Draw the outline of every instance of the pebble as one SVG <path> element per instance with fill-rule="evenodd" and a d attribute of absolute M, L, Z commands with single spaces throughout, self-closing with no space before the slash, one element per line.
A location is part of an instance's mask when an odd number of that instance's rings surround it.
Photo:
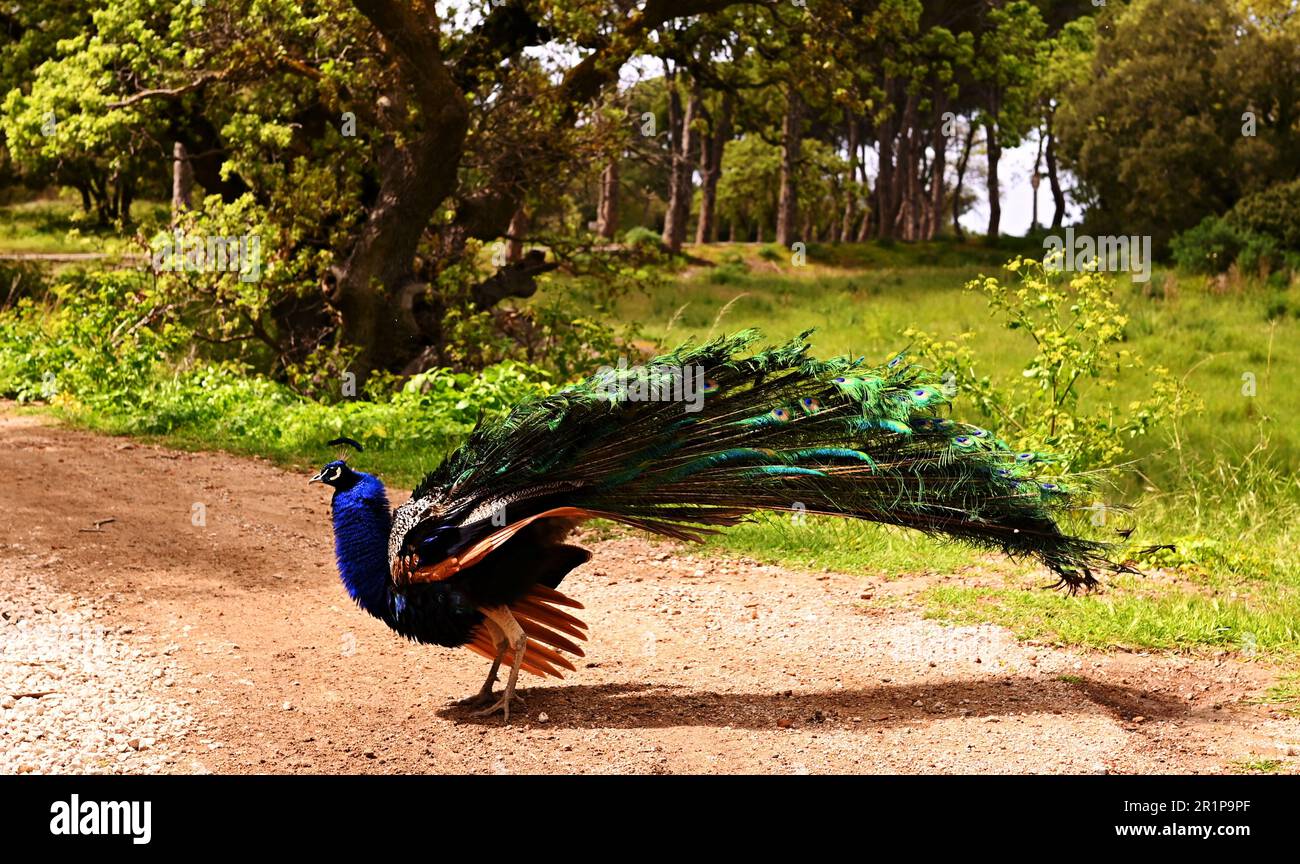
<path fill-rule="evenodd" d="M 32 565 L 34 561 L 19 556 L 0 559 L 0 606 L 10 615 L 0 622 L 0 739 L 0 774 L 157 773 L 166 770 L 170 743 L 180 740 L 194 720 L 184 707 L 159 697 L 157 682 L 166 674 L 153 649 L 145 651 L 123 639 L 146 639 L 129 627 L 106 625 L 104 614 L 90 602 L 57 592 Z M 43 693 L 40 697 L 16 699 L 15 693 Z"/>

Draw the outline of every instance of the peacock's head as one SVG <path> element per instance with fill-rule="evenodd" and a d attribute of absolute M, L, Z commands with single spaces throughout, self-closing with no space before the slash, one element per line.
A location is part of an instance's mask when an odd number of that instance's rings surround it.
<path fill-rule="evenodd" d="M 329 442 L 329 446 L 345 445 L 345 448 L 336 459 L 323 466 L 308 482 L 313 483 L 319 482 L 331 486 L 337 491 L 345 491 L 351 488 L 362 479 L 363 475 L 349 467 L 343 457 L 347 446 L 355 448 L 357 452 L 362 452 L 362 446 L 351 438 L 337 438 Z"/>
<path fill-rule="evenodd" d="M 342 460 L 334 460 L 323 466 L 317 474 L 310 478 L 309 483 L 319 482 L 330 486 L 339 491 L 344 491 L 350 488 L 361 479 L 361 475 L 352 469 Z"/>

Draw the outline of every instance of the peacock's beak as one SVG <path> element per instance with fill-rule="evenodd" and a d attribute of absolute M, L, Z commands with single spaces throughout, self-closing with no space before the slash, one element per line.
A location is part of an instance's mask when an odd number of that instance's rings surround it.
<path fill-rule="evenodd" d="M 315 483 L 319 483 L 323 482 L 323 475 L 324 471 L 322 470 L 308 480 L 308 484 Z"/>

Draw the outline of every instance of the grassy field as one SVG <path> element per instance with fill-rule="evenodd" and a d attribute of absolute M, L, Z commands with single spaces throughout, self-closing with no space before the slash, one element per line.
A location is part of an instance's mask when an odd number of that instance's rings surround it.
<path fill-rule="evenodd" d="M 47 255 L 93 253 L 113 255 L 126 251 L 128 242 L 114 226 L 98 226 L 94 219 L 83 214 L 79 203 L 67 196 L 0 207 L 0 255 L 35 254 Z M 138 201 L 132 205 L 132 217 L 137 223 L 166 224 L 168 205 L 157 202 Z"/>
<path fill-rule="evenodd" d="M 1171 370 L 1197 398 L 1199 405 L 1176 426 L 1130 443 L 1135 465 L 1120 478 L 1112 498 L 1135 506 L 1141 544 L 1173 543 L 1176 551 L 1142 563 L 1150 576 L 1118 578 L 1102 594 L 1072 598 L 1033 589 L 1044 581 L 1043 573 L 904 531 L 824 519 L 768 515 L 709 541 L 710 553 L 890 577 L 923 573 L 974 572 L 966 587 L 932 586 L 913 598 L 929 615 L 952 622 L 999 622 L 1024 637 L 1080 646 L 1231 651 L 1292 659 L 1300 656 L 1300 388 L 1293 387 L 1300 350 L 1300 287 L 1274 281 L 1211 280 L 1157 270 L 1148 284 L 1120 283 L 1120 299 L 1127 316 L 1126 347 Z M 904 332 L 915 327 L 945 338 L 971 330 L 983 373 L 1004 383 L 1020 376 L 1031 349 L 1024 333 L 1006 329 L 991 317 L 984 298 L 962 286 L 980 274 L 999 275 L 1006 259 L 1042 248 L 1032 241 L 1010 241 L 998 247 L 948 242 L 918 245 L 811 247 L 805 265 L 795 266 L 788 251 L 746 244 L 691 248 L 692 261 L 656 291 L 626 294 L 615 303 L 614 318 L 639 322 L 645 342 L 661 346 L 755 326 L 774 342 L 813 327 L 817 354 L 850 353 L 881 362 L 908 345 Z M 105 432 L 153 435 L 174 445 L 256 454 L 299 468 L 320 462 L 323 441 L 341 430 L 383 442 L 366 455 L 366 465 L 394 485 L 409 485 L 453 443 L 443 431 L 417 435 L 417 407 L 407 403 L 318 405 L 245 382 L 229 382 L 158 395 L 145 419 L 63 403 L 63 416 Z M 69 204 L 0 208 L 0 250 L 86 251 L 115 248 L 112 236 L 79 234 Z M 1143 381 L 1132 378 L 1104 397 L 1121 408 L 1142 394 Z M 1295 682 L 1288 683 L 1278 699 L 1295 701 Z"/>
<path fill-rule="evenodd" d="M 1120 479 L 1116 498 L 1135 505 L 1142 543 L 1176 543 L 1178 552 L 1154 564 L 1172 565 L 1168 577 L 1117 579 L 1106 593 L 1081 599 L 1030 589 L 1044 580 L 997 559 L 979 560 L 978 565 L 1006 584 L 999 587 L 930 589 L 920 599 L 930 615 L 952 621 L 1003 623 L 1024 637 L 1091 646 L 1116 645 L 1146 648 L 1216 647 L 1292 655 L 1300 653 L 1300 496 L 1300 390 L 1293 386 L 1300 349 L 1300 292 L 1293 286 L 1212 281 L 1157 270 L 1149 284 L 1121 283 L 1121 302 L 1130 319 L 1126 347 L 1177 374 L 1200 403 L 1176 428 L 1131 443 L 1136 465 Z M 913 326 L 943 337 L 971 330 L 985 371 L 996 381 L 1015 379 L 1032 351 L 1027 337 L 992 320 L 983 297 L 962 287 L 979 274 L 998 275 L 1007 250 L 939 243 L 929 247 L 811 249 L 804 267 L 753 247 L 693 249 L 718 264 L 690 268 L 666 291 L 623 298 L 618 316 L 642 322 L 646 337 L 665 344 L 755 325 L 776 340 L 816 326 L 813 342 L 820 354 L 849 353 L 883 361 L 908 344 L 903 332 Z M 924 537 L 869 525 L 770 517 L 714 542 L 719 552 L 742 552 L 763 559 L 886 575 L 956 569 L 973 561 L 970 554 Z M 1108 398 L 1121 406 L 1142 395 L 1143 381 L 1133 379 Z M 1246 373 L 1254 377 L 1254 395 L 1245 395 Z"/>

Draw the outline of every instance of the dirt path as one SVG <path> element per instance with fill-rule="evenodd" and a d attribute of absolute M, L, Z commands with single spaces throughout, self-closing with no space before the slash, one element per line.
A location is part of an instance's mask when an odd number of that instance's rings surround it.
<path fill-rule="evenodd" d="M 565 590 L 585 603 L 592 632 L 584 668 L 564 681 L 528 687 L 526 716 L 513 726 L 472 718 L 450 702 L 477 689 L 486 664 L 470 653 L 407 644 L 350 605 L 333 572 L 326 494 L 300 477 L 262 463 L 214 454 L 188 454 L 54 427 L 37 418 L 0 412 L 0 603 L 2 750 L 18 746 L 30 765 L 0 764 L 0 770 L 69 770 L 261 772 L 1207 772 L 1233 770 L 1238 761 L 1273 757 L 1296 771 L 1300 721 L 1247 701 L 1267 685 L 1274 670 L 1234 659 L 1075 652 L 1016 642 L 1000 627 L 944 628 L 900 604 L 869 604 L 862 595 L 912 589 L 845 575 L 792 572 L 750 562 L 697 559 L 683 549 L 630 537 L 588 540 L 596 557 L 567 580 Z M 66 634 L 72 625 L 80 635 L 49 656 L 31 656 L 33 634 Z M 67 661 L 71 651 L 104 654 L 99 665 Z"/>

